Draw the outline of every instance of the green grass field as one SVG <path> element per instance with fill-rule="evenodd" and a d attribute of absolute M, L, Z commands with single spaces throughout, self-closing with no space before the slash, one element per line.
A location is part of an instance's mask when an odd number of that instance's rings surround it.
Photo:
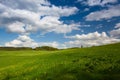
<path fill-rule="evenodd" d="M 17 51 L 0 51 L 0 80 L 120 80 L 120 43 L 116 43 L 118 44 L 114 44 L 96 47 L 87 48 L 75 49 L 71 49 L 55 51 L 37 51 L 33 50 Z"/>

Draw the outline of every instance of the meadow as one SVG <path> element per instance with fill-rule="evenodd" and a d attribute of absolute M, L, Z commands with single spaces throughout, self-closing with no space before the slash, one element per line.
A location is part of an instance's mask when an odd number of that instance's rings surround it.
<path fill-rule="evenodd" d="M 23 50 L 17 51 L 19 50 L 14 51 L 0 50 L 0 80 L 120 80 L 120 43 L 116 43 L 118 44 L 113 44 L 101 46 L 85 48 L 78 48 L 61 50 L 51 51 L 33 50 Z"/>

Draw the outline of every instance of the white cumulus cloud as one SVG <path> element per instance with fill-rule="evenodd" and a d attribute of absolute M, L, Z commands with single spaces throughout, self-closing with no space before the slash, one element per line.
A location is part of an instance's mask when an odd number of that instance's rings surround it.
<path fill-rule="evenodd" d="M 15 23 L 10 24 L 7 26 L 7 30 L 10 32 L 11 32 L 24 33 L 25 31 L 24 25 L 25 26 L 23 23 L 19 22 L 15 22 Z"/>
<path fill-rule="evenodd" d="M 118 38 L 120 38 L 120 23 L 117 23 L 115 27 L 113 28 L 116 28 L 111 31 L 110 32 L 111 37 Z"/>
<path fill-rule="evenodd" d="M 38 43 L 37 43 L 32 39 L 28 36 L 26 35 L 18 35 L 20 36 L 12 41 L 5 43 L 5 46 L 10 47 L 33 47 L 33 48 L 38 46 Z"/>
<path fill-rule="evenodd" d="M 116 28 L 120 28 L 120 23 L 117 23 L 115 27 Z"/>
<path fill-rule="evenodd" d="M 92 12 L 86 16 L 86 20 L 89 21 L 99 21 L 105 19 L 105 20 L 108 19 L 115 17 L 119 17 L 120 15 L 120 5 L 115 5 L 117 6 L 108 7 L 110 8 L 106 9 L 100 11 Z"/>
<path fill-rule="evenodd" d="M 63 6 L 58 7 L 52 4 L 46 0 L 0 0 L 0 26 L 2 27 L 4 26 L 8 31 L 18 33 L 28 33 L 40 31 L 44 33 L 50 32 L 61 33 L 68 33 L 72 31 L 77 29 L 78 24 L 75 23 L 71 24 L 66 24 L 59 20 L 63 16 L 69 16 L 74 14 L 79 10 L 75 7 L 61 7 Z M 66 30 L 63 30 L 64 29 Z"/>
<path fill-rule="evenodd" d="M 86 5 L 93 6 L 104 6 L 109 3 L 115 3 L 119 0 L 85 0 L 87 1 L 83 0 L 78 0 L 78 2 L 81 2 Z"/>
<path fill-rule="evenodd" d="M 65 36 L 65 37 L 73 40 L 66 42 L 65 41 L 66 46 L 73 47 L 81 47 L 82 46 L 86 47 L 89 46 L 87 47 L 91 46 L 95 46 L 107 44 L 112 43 L 119 42 L 120 40 L 120 39 L 113 38 L 108 36 L 105 32 L 100 33 L 96 32 L 92 32 L 94 33 L 83 34 L 81 35 L 77 34 L 73 36 Z"/>
<path fill-rule="evenodd" d="M 43 46 L 49 46 L 61 49 L 62 48 L 66 48 L 66 45 L 60 43 L 56 41 L 48 42 L 37 42 L 30 38 L 29 35 L 19 35 L 17 38 L 9 42 L 6 42 L 4 46 L 11 47 L 32 47 L 33 48 Z"/>

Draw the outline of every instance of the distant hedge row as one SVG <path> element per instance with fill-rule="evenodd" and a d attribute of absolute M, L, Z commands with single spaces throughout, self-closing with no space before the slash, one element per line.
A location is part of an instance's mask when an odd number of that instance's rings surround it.
<path fill-rule="evenodd" d="M 17 50 L 32 50 L 32 48 L 26 47 L 0 47 L 0 50 L 6 50 L 10 51 Z"/>
<path fill-rule="evenodd" d="M 58 50 L 58 48 L 51 47 L 49 46 L 43 46 L 41 47 L 37 47 L 33 50 L 46 50 L 51 51 Z"/>
<path fill-rule="evenodd" d="M 41 47 L 37 47 L 33 49 L 29 47 L 0 47 L 0 50 L 12 51 L 16 50 L 20 51 L 18 50 L 42 50 L 51 51 L 58 50 L 58 49 L 53 47 L 47 46 L 43 46 Z"/>

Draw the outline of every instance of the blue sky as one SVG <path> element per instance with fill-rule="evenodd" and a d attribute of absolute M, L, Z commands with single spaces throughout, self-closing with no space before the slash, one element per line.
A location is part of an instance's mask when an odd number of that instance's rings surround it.
<path fill-rule="evenodd" d="M 86 47 L 93 46 L 95 46 L 113 43 L 120 42 L 120 0 L 0 0 L 0 46 L 15 47 L 30 47 L 47 46 L 51 46 L 59 48 L 79 47 L 82 45 Z"/>

